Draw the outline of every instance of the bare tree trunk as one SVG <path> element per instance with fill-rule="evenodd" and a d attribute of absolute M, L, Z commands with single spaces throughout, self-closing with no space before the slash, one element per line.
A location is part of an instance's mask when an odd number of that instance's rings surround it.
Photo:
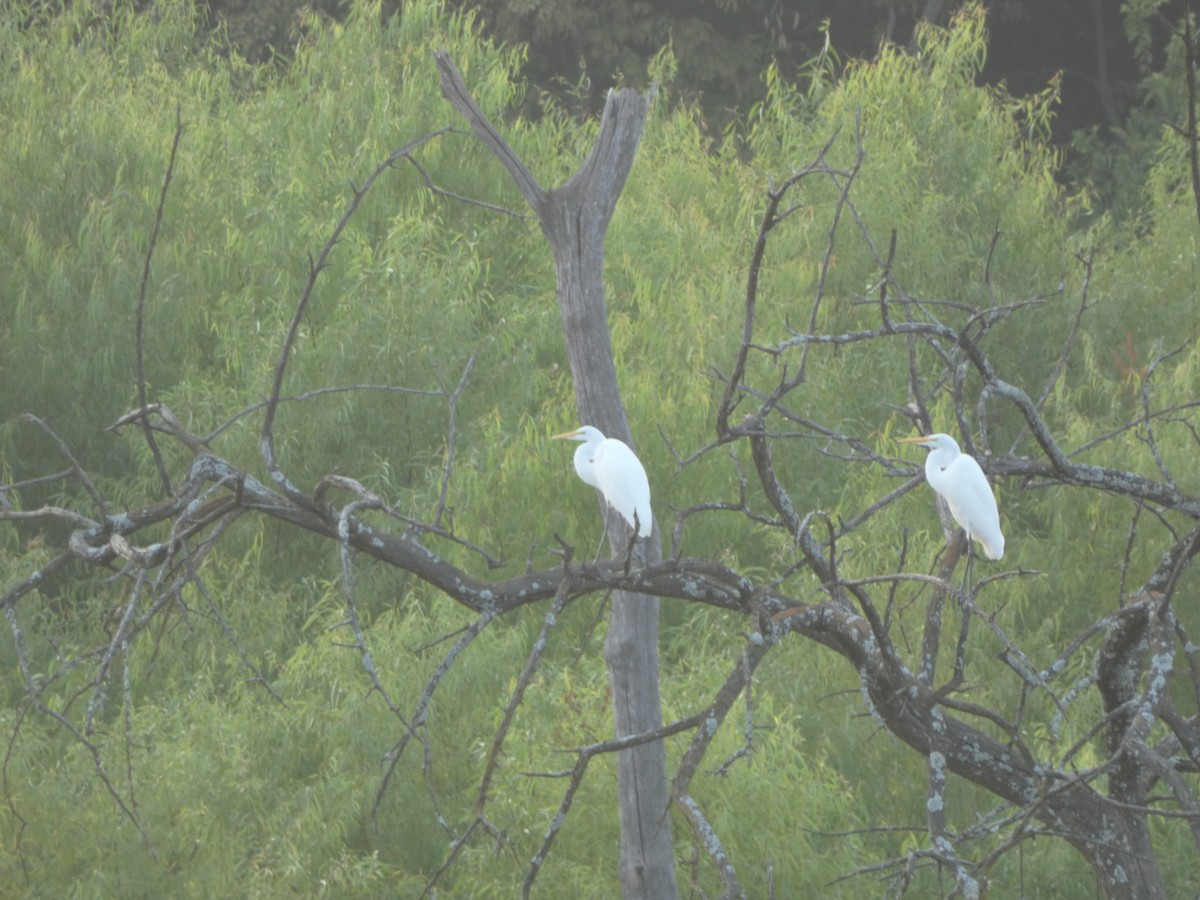
<path fill-rule="evenodd" d="M 545 191 L 475 104 L 448 56 L 436 53 L 444 93 L 508 169 L 535 213 L 553 251 L 557 275 L 557 294 L 581 421 L 633 446 L 615 371 L 603 289 L 604 244 L 607 227 L 638 147 L 650 97 L 629 89 L 609 94 L 595 145 L 581 169 L 562 187 Z M 678 896 L 670 825 L 664 743 L 658 740 L 617 753 L 620 832 L 620 876 L 625 899 L 668 900 Z M 617 591 L 615 595 L 605 651 L 612 688 L 616 737 L 652 731 L 662 725 L 657 652 L 659 604 L 656 597 Z M 610 510 L 606 524 L 614 557 L 624 556 L 628 533 L 622 519 Z M 645 562 L 661 559 L 661 544 L 657 529 L 643 551 Z"/>

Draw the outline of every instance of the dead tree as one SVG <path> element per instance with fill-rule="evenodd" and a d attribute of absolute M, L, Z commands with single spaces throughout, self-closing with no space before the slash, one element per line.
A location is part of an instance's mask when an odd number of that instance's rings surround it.
<path fill-rule="evenodd" d="M 436 54 L 444 94 L 507 169 L 533 210 L 553 252 L 557 276 L 557 296 L 581 422 L 635 447 L 622 402 L 611 345 L 603 282 L 604 247 L 606 231 L 637 150 L 651 97 L 629 89 L 609 93 L 596 142 L 581 169 L 562 187 L 545 191 L 471 97 L 447 54 Z M 638 744 L 617 753 L 621 850 L 621 881 L 625 897 L 666 898 L 677 896 L 670 823 L 666 816 L 667 792 L 665 744 L 661 740 Z M 605 652 L 612 688 L 616 738 L 654 731 L 663 725 L 659 692 L 658 639 L 659 602 L 655 596 L 617 590 L 614 595 Z M 620 516 L 600 500 L 613 558 L 624 557 L 630 532 Z M 658 531 L 649 539 L 644 561 L 657 561 L 661 555 Z"/>
<path fill-rule="evenodd" d="M 1040 307 L 1045 295 L 974 311 L 962 327 L 948 327 L 891 274 L 896 235 L 886 256 L 877 251 L 854 206 L 851 191 L 863 155 L 860 142 L 858 160 L 846 169 L 829 165 L 824 147 L 814 162 L 769 191 L 748 278 L 742 344 L 717 415 L 717 443 L 748 441 L 758 480 L 777 517 L 832 600 L 774 614 L 771 620 L 833 648 L 856 668 L 873 716 L 889 731 L 928 759 L 928 858 L 951 874 L 962 896 L 982 896 L 986 863 L 965 861 L 946 827 L 946 775 L 953 772 L 1004 800 L 979 832 L 1008 834 L 999 854 L 1036 834 L 1051 833 L 1068 841 L 1089 861 L 1107 898 L 1165 898 L 1167 894 L 1150 836 L 1150 820 L 1157 815 L 1183 815 L 1200 849 L 1200 810 L 1193 786 L 1180 773 L 1200 773 L 1200 720 L 1195 713 L 1200 693 L 1195 646 L 1171 605 L 1182 576 L 1200 549 L 1200 499 L 1186 494 L 1160 458 L 1161 480 L 1074 462 L 1042 417 L 1042 407 L 1070 356 L 1080 321 L 1087 310 L 1092 258 L 1079 258 L 1085 274 L 1078 312 L 1060 361 L 1037 400 L 1004 379 L 983 350 L 987 337 L 1004 319 Z M 966 547 L 963 535 L 945 515 L 949 552 L 933 583 L 919 655 L 909 661 L 894 639 L 894 585 L 914 573 L 855 579 L 840 573 L 834 548 L 864 521 L 923 479 L 915 477 L 850 522 L 836 526 L 813 512 L 803 515 L 775 472 L 774 459 L 783 435 L 820 440 L 847 460 L 890 468 L 896 464 L 865 441 L 796 412 L 814 348 L 876 347 L 898 341 L 910 356 L 908 403 L 901 407 L 921 434 L 933 432 L 929 409 L 935 390 L 951 390 L 959 432 L 986 436 L 997 405 L 1015 411 L 1038 457 L 992 456 L 990 473 L 1028 484 L 1068 486 L 1126 496 L 1136 504 L 1181 513 L 1192 527 L 1173 536 L 1154 574 L 1053 658 L 1038 665 L 1006 635 L 994 616 L 977 607 L 975 589 L 957 590 L 945 580 Z M 809 178 L 829 178 L 840 192 L 809 323 L 816 323 L 838 220 L 851 215 L 880 266 L 875 326 L 843 334 L 793 333 L 772 344 L 756 335 L 759 273 L 771 233 L 801 204 L 791 195 Z M 988 629 L 1008 647 L 1003 659 L 1030 692 L 1046 692 L 1061 712 L 1089 686 L 1102 696 L 1106 715 L 1091 734 L 1102 733 L 1109 758 L 1100 767 L 1078 772 L 1073 764 L 1086 739 L 1055 762 L 1024 741 L 1022 706 L 1010 714 L 962 700 L 972 627 Z M 1162 358 L 1142 371 L 1142 414 L 1119 432 L 1134 428 L 1153 447 L 1159 429 L 1188 428 L 1200 399 L 1156 410 L 1146 386 Z M 744 383 L 747 358 L 755 352 L 794 360 L 776 384 L 764 387 Z M 1064 688 L 1055 683 L 1074 654 L 1102 635 L 1091 681 Z M 938 651 L 948 602 L 960 606 L 961 624 L 950 672 L 939 677 Z M 942 367 L 931 375 L 918 367 L 917 345 L 932 348 Z M 1156 788 L 1169 794 L 1177 812 L 1161 812 L 1150 794 Z M 1192 679 L 1171 679 L 1181 652 L 1191 661 Z M 1180 712 L 1168 690 L 1172 681 L 1191 698 Z M 979 381 L 974 415 L 965 386 L 969 372 Z M 884 609 L 871 588 L 892 583 Z M 1005 735 L 1003 741 L 968 723 L 970 718 Z M 733 410 L 750 397 L 750 407 L 735 424 Z M 903 883 L 910 860 L 895 861 Z M 1036 574 L 1015 570 L 995 579 Z"/>

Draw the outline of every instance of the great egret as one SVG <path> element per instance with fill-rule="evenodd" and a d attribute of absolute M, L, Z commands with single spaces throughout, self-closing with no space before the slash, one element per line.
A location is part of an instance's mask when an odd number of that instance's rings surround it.
<path fill-rule="evenodd" d="M 991 488 L 977 461 L 969 455 L 961 452 L 957 442 L 948 434 L 936 433 L 932 435 L 899 439 L 903 443 L 916 443 L 931 451 L 925 460 L 925 472 L 928 483 L 946 502 L 953 517 L 966 533 L 968 538 L 978 542 L 989 559 L 997 560 L 1003 557 L 1005 541 L 1001 532 L 997 504 Z"/>
<path fill-rule="evenodd" d="M 623 442 L 614 438 L 608 438 L 597 428 L 585 425 L 576 430 L 552 436 L 555 440 L 563 439 L 583 442 L 574 453 L 574 467 L 581 480 L 599 490 L 607 504 L 617 511 L 632 528 L 636 528 L 638 537 L 649 537 L 652 531 L 652 516 L 650 504 L 650 490 L 645 469 L 632 450 Z"/>

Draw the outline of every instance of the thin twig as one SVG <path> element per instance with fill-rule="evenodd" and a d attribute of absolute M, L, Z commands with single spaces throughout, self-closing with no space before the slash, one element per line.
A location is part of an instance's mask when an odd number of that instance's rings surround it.
<path fill-rule="evenodd" d="M 148 405 L 147 382 L 144 359 L 144 314 L 152 261 L 164 214 L 165 205 L 173 175 L 174 168 L 183 131 L 181 107 L 177 104 L 175 130 L 167 167 L 160 193 L 159 201 L 144 260 L 135 317 L 135 348 L 137 389 L 139 406 L 144 407 Z M 153 458 L 165 495 L 172 494 L 171 478 L 149 424 L 143 420 L 143 433 Z"/>

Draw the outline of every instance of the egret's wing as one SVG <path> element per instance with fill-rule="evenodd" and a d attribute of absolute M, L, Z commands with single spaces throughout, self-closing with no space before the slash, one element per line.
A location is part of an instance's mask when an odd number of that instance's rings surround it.
<path fill-rule="evenodd" d="M 648 536 L 652 529 L 652 514 L 650 504 L 650 489 L 644 468 L 632 450 L 620 440 L 609 438 L 602 442 L 593 457 L 593 463 L 597 486 L 607 501 L 625 520 L 632 528 L 636 514 L 639 536 Z"/>
<path fill-rule="evenodd" d="M 958 456 L 947 470 L 949 485 L 944 495 L 954 517 L 969 535 L 981 543 L 987 556 L 992 559 L 999 559 L 1003 556 L 1004 540 L 1000 528 L 998 508 L 993 491 L 977 461 L 966 454 Z"/>

